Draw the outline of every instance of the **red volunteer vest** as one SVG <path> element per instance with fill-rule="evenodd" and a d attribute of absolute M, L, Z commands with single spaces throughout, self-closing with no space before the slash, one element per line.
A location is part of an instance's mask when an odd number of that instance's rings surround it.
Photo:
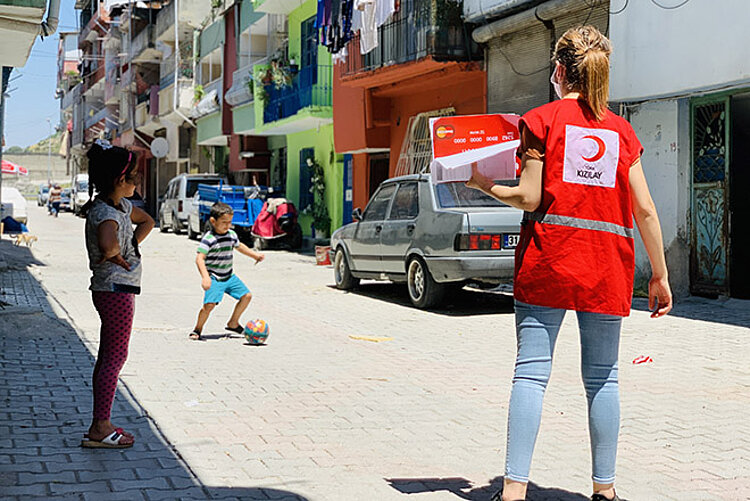
<path fill-rule="evenodd" d="M 534 109 L 522 117 L 520 127 L 525 127 L 546 145 L 541 204 L 535 212 L 525 214 L 515 261 L 514 295 L 517 300 L 529 304 L 628 317 L 632 301 L 634 266 L 633 220 L 629 184 L 629 169 L 642 153 L 642 147 L 629 123 L 611 112 L 600 122 L 596 120 L 585 102 L 573 99 L 562 99 Z"/>

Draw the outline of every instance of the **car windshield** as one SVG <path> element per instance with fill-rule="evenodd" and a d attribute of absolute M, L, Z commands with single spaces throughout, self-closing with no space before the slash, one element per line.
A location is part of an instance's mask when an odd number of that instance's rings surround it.
<path fill-rule="evenodd" d="M 78 181 L 77 186 L 76 184 L 77 191 L 86 191 L 88 188 L 88 181 Z"/>
<path fill-rule="evenodd" d="M 41 192 L 44 193 L 48 193 L 49 191 L 49 187 L 47 186 L 45 186 L 41 188 Z"/>
<path fill-rule="evenodd" d="M 61 193 L 62 196 L 70 196 L 71 190 L 69 189 L 63 189 Z"/>
<path fill-rule="evenodd" d="M 435 191 L 439 206 L 442 208 L 459 208 L 482 207 L 503 207 L 507 205 L 489 196 L 478 190 L 466 187 L 464 183 L 453 182 L 455 183 L 443 183 L 435 185 Z M 503 184 L 515 185 L 518 181 L 511 181 Z"/>
<path fill-rule="evenodd" d="M 208 178 L 204 179 L 196 179 L 188 180 L 186 188 L 186 196 L 191 199 L 195 194 L 198 188 L 198 184 L 215 185 L 220 183 L 221 179 L 217 178 Z"/>

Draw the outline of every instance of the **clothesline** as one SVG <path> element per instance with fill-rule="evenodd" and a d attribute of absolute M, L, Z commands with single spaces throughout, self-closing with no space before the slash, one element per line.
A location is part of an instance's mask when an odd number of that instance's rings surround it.
<path fill-rule="evenodd" d="M 319 44 L 326 46 L 334 56 L 334 60 L 345 60 L 348 54 L 346 46 L 356 33 L 360 32 L 360 52 L 363 56 L 378 47 L 378 28 L 386 23 L 398 9 L 401 0 L 318 0 L 316 23 Z"/>

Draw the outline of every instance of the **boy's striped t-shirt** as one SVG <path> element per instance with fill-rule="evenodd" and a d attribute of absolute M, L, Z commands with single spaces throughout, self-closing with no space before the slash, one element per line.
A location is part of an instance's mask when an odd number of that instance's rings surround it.
<path fill-rule="evenodd" d="M 240 241 L 237 235 L 232 229 L 220 236 L 212 231 L 207 232 L 200 241 L 197 251 L 206 255 L 205 265 L 210 276 L 221 281 L 226 280 L 231 277 L 233 270 L 233 256 L 234 248 L 240 245 Z"/>

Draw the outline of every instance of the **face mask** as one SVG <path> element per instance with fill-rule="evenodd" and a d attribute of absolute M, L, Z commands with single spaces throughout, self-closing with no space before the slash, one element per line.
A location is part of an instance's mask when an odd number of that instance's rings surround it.
<path fill-rule="evenodd" d="M 557 66 L 556 69 L 553 73 L 550 78 L 550 82 L 553 86 L 555 92 L 559 99 L 562 99 L 561 85 L 557 82 L 555 78 L 555 74 L 557 73 Z"/>

